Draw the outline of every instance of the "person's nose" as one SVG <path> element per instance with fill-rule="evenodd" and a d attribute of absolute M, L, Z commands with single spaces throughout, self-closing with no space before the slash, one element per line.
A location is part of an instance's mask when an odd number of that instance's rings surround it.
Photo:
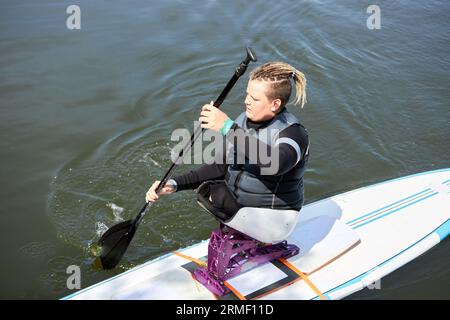
<path fill-rule="evenodd" d="M 245 105 L 250 106 L 250 97 L 247 95 L 244 101 Z"/>

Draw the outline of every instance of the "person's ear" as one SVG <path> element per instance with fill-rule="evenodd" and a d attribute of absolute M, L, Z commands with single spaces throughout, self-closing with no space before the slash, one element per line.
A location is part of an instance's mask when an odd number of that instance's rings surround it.
<path fill-rule="evenodd" d="M 277 98 L 272 101 L 271 111 L 275 113 L 277 113 L 279 110 L 281 106 L 281 100 Z"/>

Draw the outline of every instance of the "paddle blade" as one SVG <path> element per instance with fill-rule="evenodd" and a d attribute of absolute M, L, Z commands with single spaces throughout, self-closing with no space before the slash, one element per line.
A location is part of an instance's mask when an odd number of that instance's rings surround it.
<path fill-rule="evenodd" d="M 115 267 L 119 262 L 123 256 L 131 241 L 136 231 L 136 227 L 133 220 L 128 220 L 115 225 L 107 230 L 99 240 L 98 243 L 101 248 L 101 252 L 100 259 L 103 269 L 111 269 Z"/>

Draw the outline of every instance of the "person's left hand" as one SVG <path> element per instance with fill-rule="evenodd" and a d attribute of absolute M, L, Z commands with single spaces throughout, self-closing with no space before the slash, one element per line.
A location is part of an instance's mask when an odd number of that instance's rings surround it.
<path fill-rule="evenodd" d="M 223 126 L 225 122 L 229 117 L 223 112 L 217 108 L 213 106 L 213 100 L 211 103 L 203 106 L 202 109 L 199 120 L 202 128 L 210 129 L 219 132 Z"/>

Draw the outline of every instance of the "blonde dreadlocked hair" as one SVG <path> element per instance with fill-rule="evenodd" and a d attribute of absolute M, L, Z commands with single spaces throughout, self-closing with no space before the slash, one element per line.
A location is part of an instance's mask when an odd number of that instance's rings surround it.
<path fill-rule="evenodd" d="M 250 75 L 250 80 L 262 80 L 270 83 L 271 90 L 266 93 L 267 97 L 272 100 L 279 98 L 281 101 L 281 107 L 285 106 L 289 100 L 291 94 L 292 86 L 290 80 L 291 77 L 295 83 L 296 93 L 294 101 L 293 100 L 294 105 L 300 104 L 301 109 L 306 102 L 306 79 L 303 73 L 286 63 L 275 61 L 266 63 L 253 70 Z"/>

